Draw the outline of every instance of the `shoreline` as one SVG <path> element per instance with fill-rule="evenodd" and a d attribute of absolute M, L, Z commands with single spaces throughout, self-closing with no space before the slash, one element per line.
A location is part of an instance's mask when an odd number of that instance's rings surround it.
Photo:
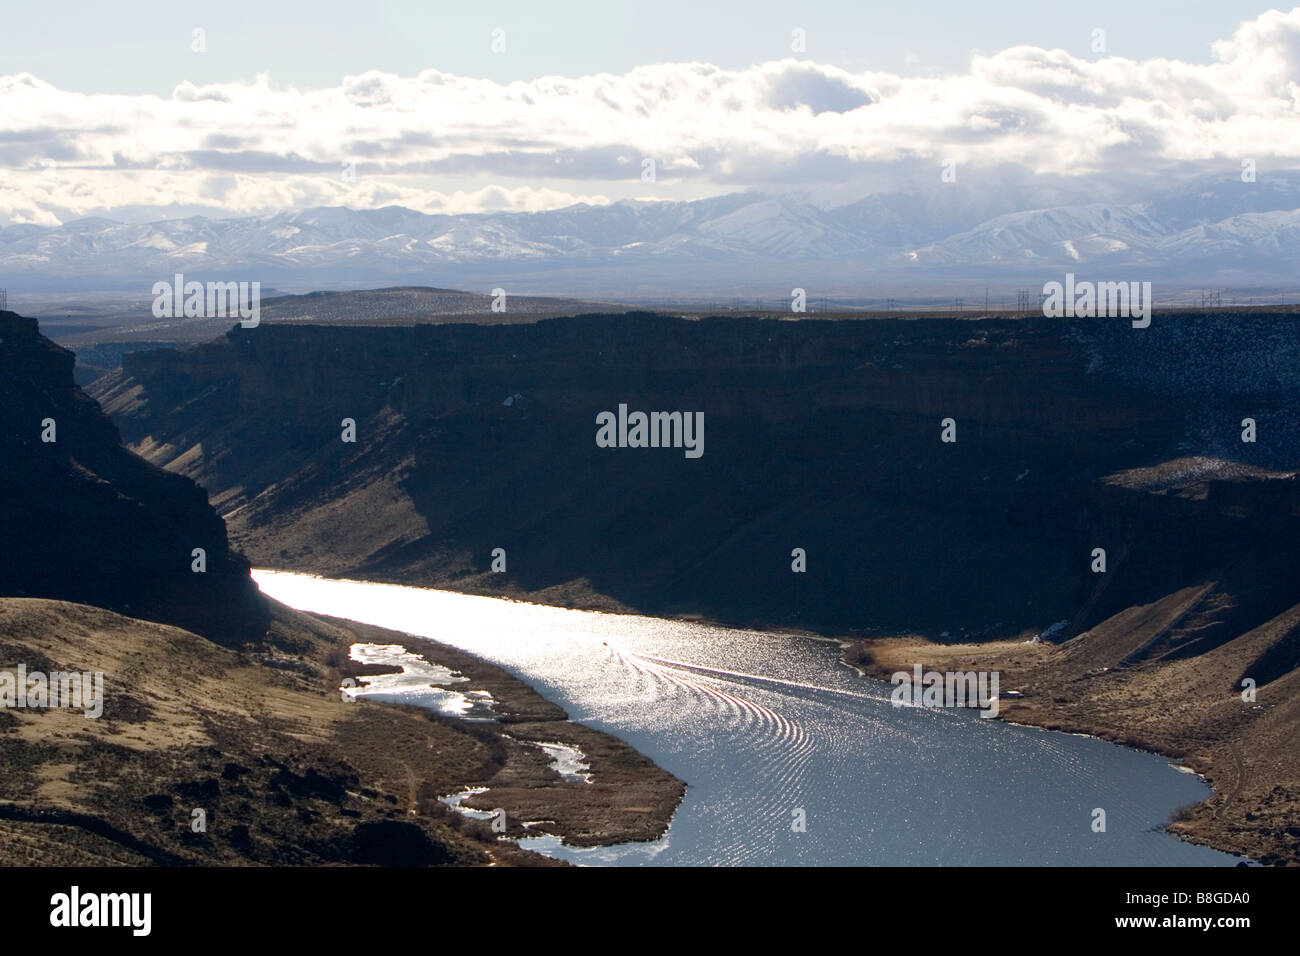
<path fill-rule="evenodd" d="M 506 836 L 515 839 L 550 834 L 577 848 L 655 841 L 667 832 L 687 786 L 620 739 L 570 719 L 566 712 L 527 684 L 496 665 L 433 639 L 347 619 L 298 611 L 356 636 L 354 643 L 394 644 L 432 664 L 441 665 L 469 679 L 465 688 L 490 692 L 494 722 L 474 720 L 481 732 L 494 731 L 505 753 L 500 766 L 438 785 L 435 799 L 476 788 L 485 788 L 462 802 L 465 808 L 481 811 L 506 810 Z M 558 744 L 580 751 L 591 782 L 565 780 L 541 745 Z M 375 673 L 374 667 L 349 660 L 331 662 L 340 679 Z M 420 705 L 376 701 L 387 706 L 416 707 Z M 465 718 L 435 715 L 438 720 L 457 721 Z"/>
<path fill-rule="evenodd" d="M 1272 778 L 1246 785 L 1241 755 L 1255 756 L 1263 745 L 1246 733 L 1214 741 L 1179 727 L 1168 700 L 1155 695 L 1145 700 L 1130 699 L 1117 706 L 1116 697 L 1124 692 L 1127 682 L 1092 688 L 1104 674 L 1093 674 L 1090 679 L 1074 680 L 1058 660 L 1067 645 L 1013 640 L 974 644 L 939 645 L 913 635 L 843 641 L 842 662 L 864 677 L 888 682 L 892 673 L 911 670 L 918 660 L 928 670 L 949 671 L 1000 670 L 1004 690 L 1018 690 L 1023 696 L 1012 699 L 1000 698 L 997 720 L 1045 731 L 1087 736 L 1164 758 L 1179 772 L 1189 772 L 1205 780 L 1212 790 L 1205 800 L 1176 809 L 1161 829 L 1175 837 L 1265 865 L 1300 865 L 1296 844 L 1287 838 L 1300 832 L 1284 821 L 1296 819 L 1290 799 L 1269 799 L 1286 795 L 1285 778 Z M 1278 826 L 1270 826 L 1271 818 L 1280 818 Z"/>
<path fill-rule="evenodd" d="M 25 662 L 43 672 L 102 672 L 106 691 L 100 720 L 69 707 L 0 708 L 0 835 L 14 861 L 34 865 L 322 866 L 568 865 L 502 839 L 548 833 L 574 846 L 595 846 L 655 839 L 669 826 L 686 786 L 622 741 L 568 720 L 566 713 L 502 670 L 452 649 L 394 631 L 302 613 L 268 598 L 272 621 L 262 641 L 233 650 L 192 632 L 82 604 L 35 598 L 2 598 L 0 602 L 0 672 Z M 349 660 L 356 643 L 398 644 L 469 679 L 451 687 L 490 693 L 498 720 L 490 722 L 402 702 L 350 700 L 339 690 L 344 675 L 393 673 L 397 668 Z M 474 786 L 487 786 L 487 809 L 503 808 L 505 832 L 452 811 L 438 796 Z M 541 743 L 577 750 L 593 783 L 563 769 Z M 428 671 L 433 688 L 445 672 Z"/>
<path fill-rule="evenodd" d="M 841 662 L 862 677 L 887 681 L 895 670 L 909 670 L 918 659 L 941 670 L 999 669 L 1003 674 L 1003 693 L 1032 681 L 1036 690 L 1019 698 L 1001 700 L 997 720 L 1041 730 L 1085 736 L 1168 759 L 1177 770 L 1194 773 L 1208 783 L 1212 793 L 1203 801 L 1174 810 L 1162 829 L 1173 837 L 1267 865 L 1300 864 L 1300 841 L 1292 843 L 1285 839 L 1296 815 L 1288 799 L 1279 809 L 1257 798 L 1250 809 L 1240 805 L 1240 786 L 1225 784 L 1226 772 L 1215 767 L 1233 741 L 1206 741 L 1198 737 L 1181 738 L 1175 731 L 1159 727 L 1160 703 L 1136 709 L 1146 717 L 1135 725 L 1130 711 L 1121 723 L 1112 723 L 1085 708 L 1070 711 L 1082 703 L 1075 694 L 1060 699 L 1069 676 L 1053 672 L 1048 657 L 1064 645 L 1016 640 L 991 641 L 980 644 L 937 644 L 918 636 L 892 637 L 829 637 L 816 632 L 777 626 L 743 626 L 717 621 L 700 614 L 681 614 L 657 619 L 839 644 Z M 462 591 L 445 585 L 434 588 L 415 588 L 562 609 L 657 618 L 634 609 L 562 606 L 513 596 Z M 391 584 L 401 587 L 417 587 L 409 584 L 327 575 L 311 575 L 325 580 Z M 1251 826 L 1267 814 L 1282 816 L 1279 827 Z"/>

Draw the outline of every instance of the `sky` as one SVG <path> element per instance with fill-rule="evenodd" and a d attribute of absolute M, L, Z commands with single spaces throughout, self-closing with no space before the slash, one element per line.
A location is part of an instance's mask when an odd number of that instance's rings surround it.
<path fill-rule="evenodd" d="M 559 11 L 531 3 L 249 3 L 64 3 L 39 10 L 6 2 L 0 60 L 0 222 L 51 225 L 93 215 L 140 220 L 191 214 L 246 216 L 315 205 L 406 206 L 426 212 L 523 211 L 628 199 L 691 199 L 748 189 L 798 192 L 827 203 L 954 176 L 988 189 L 1046 188 L 1078 200 L 1141 188 L 1179 173 L 1231 172 L 1249 157 L 1264 169 L 1300 166 L 1300 11 L 1239 0 L 1131 0 L 1127 2 L 781 3 L 564 3 Z"/>

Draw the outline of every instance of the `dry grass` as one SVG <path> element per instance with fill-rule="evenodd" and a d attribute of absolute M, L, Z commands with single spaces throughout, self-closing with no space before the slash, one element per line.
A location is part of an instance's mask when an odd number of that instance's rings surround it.
<path fill-rule="evenodd" d="M 347 647 L 358 641 L 402 643 L 406 635 L 315 618 L 277 606 L 267 647 L 238 654 L 188 632 L 73 603 L 30 599 L 0 599 L 0 666 L 103 672 L 106 703 L 101 719 L 63 708 L 0 710 L 0 833 L 9 861 L 34 863 L 311 864 L 359 862 L 454 863 L 545 863 L 448 810 L 436 797 L 472 786 L 491 786 L 492 807 L 504 807 L 513 834 L 523 819 L 550 818 L 547 830 L 580 843 L 651 839 L 665 829 L 684 786 L 618 740 L 568 722 L 563 712 L 502 671 L 422 640 L 409 646 L 430 660 L 460 670 L 495 697 L 507 723 L 487 725 L 434 716 L 423 710 L 368 701 L 345 703 L 336 691 L 342 674 L 363 670 L 347 659 Z M 590 755 L 599 786 L 563 783 L 538 749 L 521 741 L 531 734 L 580 746 Z M 207 813 L 206 832 L 191 831 L 191 811 L 199 807 Z M 636 819 L 624 811 L 630 800 L 652 809 Z"/>

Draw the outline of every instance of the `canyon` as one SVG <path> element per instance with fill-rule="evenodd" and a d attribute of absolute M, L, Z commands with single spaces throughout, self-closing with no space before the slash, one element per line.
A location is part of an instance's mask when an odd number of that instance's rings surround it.
<path fill-rule="evenodd" d="M 260 566 L 585 608 L 825 635 L 845 642 L 845 662 L 880 677 L 916 666 L 1002 672 L 1000 718 L 1092 734 L 1168 755 L 1211 780 L 1217 794 L 1170 826 L 1182 836 L 1273 863 L 1300 860 L 1300 766 L 1288 742 L 1300 728 L 1300 496 L 1300 371 L 1288 359 L 1300 345 L 1300 326 L 1289 312 L 1156 312 L 1149 327 L 1103 318 L 783 320 L 735 316 L 688 319 L 645 313 L 577 316 L 510 325 L 234 328 L 225 337 L 189 349 L 135 352 L 90 387 L 137 454 L 203 485 L 238 547 Z M 591 438 L 594 413 L 618 407 L 701 410 L 709 418 L 710 454 L 698 459 L 596 448 Z M 338 440 L 343 417 L 357 422 L 355 444 Z M 495 550 L 509 553 L 508 572 L 492 571 Z M 1244 679 L 1258 687 L 1257 702 L 1240 698 Z"/>
<path fill-rule="evenodd" d="M 73 383 L 74 355 L 41 335 L 36 320 L 0 310 L 0 666 L 0 685 L 16 692 L 0 702 L 0 837 L 11 865 L 324 865 L 547 864 L 452 813 L 437 797 L 472 786 L 491 794 L 511 835 L 521 835 L 537 804 L 558 806 L 539 830 L 581 845 L 652 839 L 666 828 L 685 786 L 621 741 L 569 721 L 566 713 L 499 669 L 431 641 L 417 645 L 423 660 L 454 673 L 494 702 L 493 723 L 476 724 L 385 702 L 345 703 L 338 687 L 402 669 L 361 663 L 350 654 L 358 643 L 399 647 L 409 636 L 299 613 L 262 595 L 200 486 L 132 455 L 99 405 Z M 592 782 L 577 793 L 532 740 L 579 748 L 589 759 Z M 94 675 L 93 697 L 71 695 L 71 674 Z"/>
<path fill-rule="evenodd" d="M 137 352 L 90 387 L 140 456 L 203 485 L 241 551 L 260 566 L 660 615 L 697 614 L 730 624 L 805 628 L 827 634 L 920 633 L 938 640 L 1037 632 L 1065 620 L 1059 639 L 1230 566 L 1250 582 L 1251 604 L 1259 613 L 1290 596 L 1300 438 L 1295 413 L 1300 375 L 1276 358 L 1296 349 L 1297 324 L 1286 315 L 1161 316 L 1146 330 L 1112 319 L 791 321 L 634 315 L 569 317 L 509 326 L 467 324 L 394 328 L 260 327 L 187 349 Z M 702 410 L 709 417 L 710 454 L 698 459 L 601 449 L 591 442 L 593 415 L 619 407 Z M 492 573 L 489 564 L 496 547 L 510 554 L 509 574 Z M 788 557 L 796 546 L 807 553 L 808 573 L 792 574 Z M 1105 575 L 1091 572 L 1092 551 L 1101 546 L 1109 557 Z M 1255 418 L 1260 439 L 1242 443 L 1240 422 Z M 356 421 L 356 443 L 339 441 L 343 418 Z M 956 421 L 958 442 L 940 440 L 944 418 Z"/>

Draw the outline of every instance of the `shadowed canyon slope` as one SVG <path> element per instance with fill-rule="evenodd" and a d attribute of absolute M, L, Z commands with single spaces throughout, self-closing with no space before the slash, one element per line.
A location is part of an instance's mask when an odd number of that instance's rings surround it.
<path fill-rule="evenodd" d="M 265 602 L 248 574 L 248 562 L 230 550 L 224 525 L 192 481 L 149 464 L 124 449 L 112 421 L 73 382 L 74 356 L 39 334 L 36 320 L 0 311 L 0 445 L 6 452 L 0 475 L 0 518 L 8 557 L 0 565 L 0 594 L 57 599 L 94 605 L 185 628 L 222 643 L 233 644 L 262 637 L 270 620 Z M 206 573 L 192 571 L 193 549 L 206 551 Z"/>
<path fill-rule="evenodd" d="M 512 326 L 235 329 L 223 339 L 187 350 L 136 353 L 93 387 L 133 450 L 204 485 L 239 547 L 259 565 L 592 606 L 706 615 L 734 623 L 800 626 L 831 633 L 915 631 L 934 638 L 1010 634 L 1068 620 L 1063 636 L 1202 580 L 1234 575 L 1242 595 L 1191 640 L 1212 641 L 1295 602 L 1297 500 L 1293 469 L 1300 460 L 1299 373 L 1281 359 L 1295 353 L 1300 327 L 1290 317 L 1158 315 L 1149 329 L 1132 329 L 1126 320 L 790 321 L 715 318 L 697 321 L 638 314 L 565 318 Z M 597 448 L 596 415 L 622 403 L 631 410 L 704 412 L 704 455 L 690 460 L 680 448 Z M 1091 552 L 1107 549 L 1107 573 L 1091 573 Z M 490 572 L 494 548 L 506 549 L 507 573 Z M 1256 420 L 1258 442 L 1241 442 L 1242 419 Z M 790 570 L 795 547 L 807 551 L 807 574 Z M 944 418 L 956 420 L 956 443 L 940 441 Z M 356 443 L 340 440 L 344 418 L 356 420 Z"/>

